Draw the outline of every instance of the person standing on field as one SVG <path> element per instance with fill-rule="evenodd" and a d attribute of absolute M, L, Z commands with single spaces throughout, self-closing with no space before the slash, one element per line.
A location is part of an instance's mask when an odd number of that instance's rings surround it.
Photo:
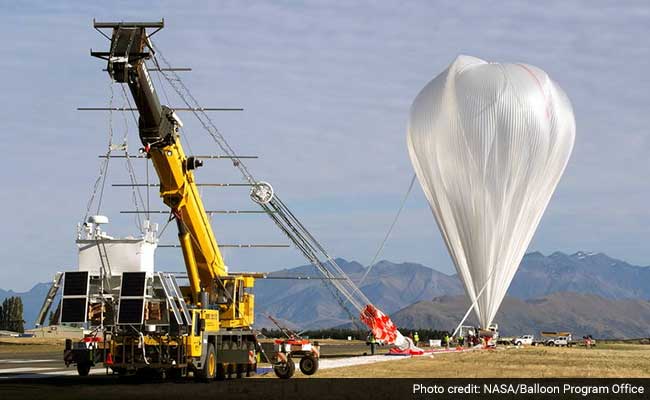
<path fill-rule="evenodd" d="M 373 333 L 371 332 L 368 337 L 368 343 L 370 347 L 371 355 L 374 355 L 375 353 L 376 340 Z"/>

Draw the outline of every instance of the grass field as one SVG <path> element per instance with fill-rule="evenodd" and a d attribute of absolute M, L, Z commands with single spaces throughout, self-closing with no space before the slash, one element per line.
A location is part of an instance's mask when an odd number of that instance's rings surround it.
<path fill-rule="evenodd" d="M 63 351 L 65 342 L 65 338 L 24 338 L 4 337 L 0 337 L 0 354 L 13 353 L 29 353 L 36 352 L 40 353 L 45 352 Z"/>
<path fill-rule="evenodd" d="M 439 378 L 459 377 L 482 378 L 530 377 L 535 378 L 552 377 L 620 377 L 624 378 L 641 377 L 650 378 L 650 345 L 598 341 L 598 347 L 587 350 L 583 347 L 566 348 L 546 347 L 500 347 L 496 350 L 459 353 L 436 354 L 432 357 L 426 355 L 407 359 L 396 358 L 392 361 L 349 367 L 321 370 L 313 378 L 391 378 L 408 377 Z M 63 350 L 64 339 L 22 338 L 0 338 L 0 354 L 15 353 L 43 353 L 50 352 L 57 355 Z M 325 358 L 362 356 L 368 349 L 364 342 L 352 341 L 323 340 L 321 355 Z M 379 349 L 378 354 L 383 354 L 388 350 L 384 347 Z M 295 378 L 304 377 L 297 368 Z"/>
<path fill-rule="evenodd" d="M 562 377 L 650 377 L 650 345 L 618 344 L 607 344 L 588 350 L 582 347 L 570 348 L 540 347 L 512 348 L 503 348 L 492 351 L 478 351 L 472 352 L 439 354 L 432 357 L 424 356 L 381 363 L 320 371 L 314 376 L 321 378 L 398 378 L 402 377 L 451 378 L 461 377 L 478 378 L 492 377 L 496 378 L 517 377 L 525 378 Z M 295 377 L 304 377 L 298 371 Z"/>

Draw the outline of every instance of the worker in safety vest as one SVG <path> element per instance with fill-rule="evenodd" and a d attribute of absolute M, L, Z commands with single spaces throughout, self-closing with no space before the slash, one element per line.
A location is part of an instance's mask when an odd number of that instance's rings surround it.
<path fill-rule="evenodd" d="M 419 342 L 419 335 L 417 331 L 416 331 L 413 338 L 415 346 L 417 346 Z"/>
<path fill-rule="evenodd" d="M 450 338 L 448 334 L 446 334 L 444 338 L 444 339 L 445 346 L 448 350 L 450 342 Z"/>
<path fill-rule="evenodd" d="M 371 355 L 374 355 L 375 353 L 376 340 L 373 333 L 371 331 L 370 334 L 368 336 L 367 343 L 370 347 Z"/>

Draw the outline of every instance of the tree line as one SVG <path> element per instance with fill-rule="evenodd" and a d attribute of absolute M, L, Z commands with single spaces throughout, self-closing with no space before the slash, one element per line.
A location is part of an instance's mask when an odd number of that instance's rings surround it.
<path fill-rule="evenodd" d="M 327 329 L 309 330 L 300 332 L 300 336 L 312 339 L 340 339 L 345 340 L 349 337 L 355 340 L 366 340 L 369 333 L 368 331 L 361 331 L 357 329 L 339 328 L 325 328 Z M 406 336 L 414 335 L 416 331 L 420 341 L 424 341 L 442 339 L 447 335 L 451 334 L 450 332 L 441 330 L 425 329 L 416 329 L 398 328 L 401 333 Z M 261 333 L 265 336 L 271 338 L 281 338 L 286 336 L 280 330 L 276 329 L 270 329 L 262 328 Z"/>
<path fill-rule="evenodd" d="M 0 307 L 0 330 L 6 330 L 20 333 L 24 333 L 23 306 L 22 299 L 16 296 L 5 298 Z"/>

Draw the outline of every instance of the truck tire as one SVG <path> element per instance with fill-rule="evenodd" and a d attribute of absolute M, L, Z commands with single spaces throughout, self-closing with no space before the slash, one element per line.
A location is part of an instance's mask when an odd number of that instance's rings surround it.
<path fill-rule="evenodd" d="M 216 355 L 214 345 L 210 343 L 207 350 L 206 359 L 201 369 L 202 370 L 197 371 L 196 375 L 199 381 L 207 382 L 214 379 L 216 375 L 217 368 Z"/>
<path fill-rule="evenodd" d="M 520 341 L 518 341 L 516 342 L 515 343 L 516 346 L 521 346 L 522 344 L 522 342 Z"/>
<path fill-rule="evenodd" d="M 303 356 L 299 364 L 300 369 L 302 373 L 309 376 L 313 375 L 317 372 L 319 365 L 319 359 L 312 355 Z"/>
<path fill-rule="evenodd" d="M 292 359 L 289 357 L 286 363 L 279 365 L 273 367 L 275 373 L 278 378 L 285 379 L 289 379 L 294 375 L 295 371 L 295 365 Z"/>
<path fill-rule="evenodd" d="M 80 376 L 84 377 L 89 375 L 89 372 L 91 368 L 91 364 L 89 363 L 77 363 L 76 368 L 79 376 Z"/>

